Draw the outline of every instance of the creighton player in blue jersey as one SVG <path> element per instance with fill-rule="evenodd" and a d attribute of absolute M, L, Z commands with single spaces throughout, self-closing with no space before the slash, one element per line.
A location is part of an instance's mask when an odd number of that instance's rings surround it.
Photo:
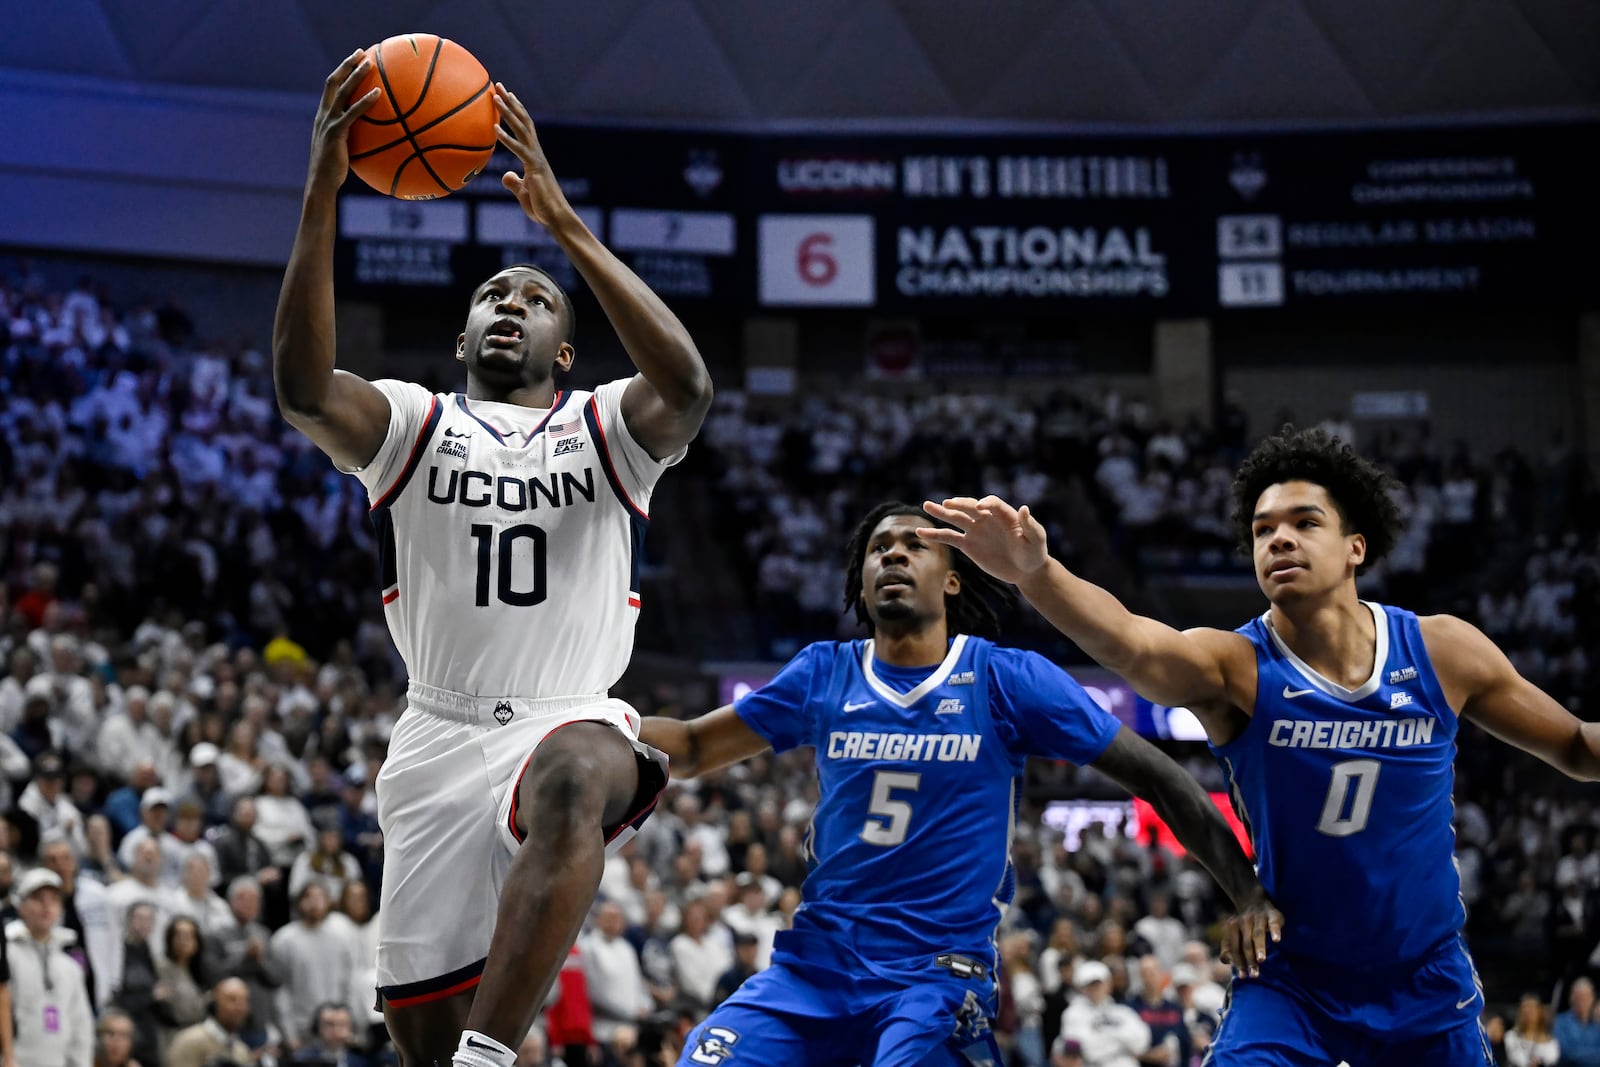
<path fill-rule="evenodd" d="M 1208 1063 L 1224 1067 L 1322 1067 L 1344 1060 L 1354 1067 L 1478 1067 L 1494 1063 L 1478 1021 L 1484 1003 L 1461 932 L 1465 916 L 1454 858 L 1452 790 L 1455 741 L 1462 716 L 1579 780 L 1600 777 L 1600 725 L 1581 722 L 1517 673 L 1504 654 L 1475 627 L 1450 615 L 1424 616 L 1359 600 L 1355 579 L 1392 549 L 1402 524 L 1384 473 L 1323 432 L 1287 430 L 1262 442 L 1242 464 L 1233 486 L 1235 526 L 1271 608 L 1236 631 L 1179 630 L 1130 613 L 1109 593 L 1077 578 L 1048 556 L 1043 528 L 1029 514 L 995 498 L 949 500 L 928 510 L 962 531 L 923 530 L 927 538 L 959 547 L 992 575 L 1011 583 L 1069 638 L 1153 702 L 1190 707 L 1200 719 L 1254 839 L 1262 883 L 1288 915 L 1282 942 L 1265 958 L 1258 981 L 1236 981 Z"/>
<path fill-rule="evenodd" d="M 681 1067 L 940 1067 L 990 1063 L 996 1055 L 987 1022 L 995 1009 L 996 927 L 1013 890 L 1009 851 L 1019 777 L 1029 754 L 1092 765 L 1150 802 L 1226 890 L 1239 912 L 1227 925 L 1234 954 L 1244 960 L 1260 954 L 1281 923 L 1230 829 L 1206 794 L 1175 763 L 1099 708 L 1069 676 L 1036 654 L 1000 648 L 987 639 L 998 627 L 987 593 L 1009 595 L 962 556 L 917 535 L 927 513 L 905 504 L 884 504 L 866 516 L 847 547 L 846 603 L 873 634 L 865 641 L 815 643 L 800 652 L 771 683 L 734 704 L 689 722 L 645 719 L 640 737 L 669 756 L 672 773 L 689 777 L 773 749 L 814 748 L 821 792 L 808 841 L 813 860 L 792 930 L 778 933 L 771 967 L 750 979 L 689 1036 Z"/>

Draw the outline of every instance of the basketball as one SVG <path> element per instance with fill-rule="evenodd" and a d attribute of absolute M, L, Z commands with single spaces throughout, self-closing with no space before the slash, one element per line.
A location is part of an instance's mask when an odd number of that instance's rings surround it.
<path fill-rule="evenodd" d="M 497 141 L 494 128 L 498 118 L 488 72 L 472 54 L 455 42 L 434 35 L 418 33 L 391 37 L 365 51 L 373 66 L 350 97 L 353 101 L 376 87 L 382 94 L 349 130 L 350 168 L 373 189 L 402 200 L 437 199 L 461 188 L 478 175 L 489 160 Z"/>

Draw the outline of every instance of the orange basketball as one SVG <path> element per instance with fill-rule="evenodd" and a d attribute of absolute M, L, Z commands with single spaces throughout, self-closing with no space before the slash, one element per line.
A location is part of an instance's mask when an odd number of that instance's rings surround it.
<path fill-rule="evenodd" d="M 375 87 L 383 91 L 374 104 L 349 130 L 351 169 L 376 191 L 402 199 L 423 200 L 445 196 L 469 183 L 486 165 L 496 145 L 495 127 L 498 117 L 489 76 L 481 63 L 459 44 L 430 34 L 407 34 L 389 38 L 365 51 L 372 68 L 350 97 L 354 101 Z"/>

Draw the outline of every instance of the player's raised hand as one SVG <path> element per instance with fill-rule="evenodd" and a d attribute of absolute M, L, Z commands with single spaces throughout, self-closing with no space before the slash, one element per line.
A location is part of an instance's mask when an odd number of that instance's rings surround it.
<path fill-rule="evenodd" d="M 939 528 L 919 528 L 918 537 L 958 548 L 987 572 L 1000 580 L 1019 584 L 1048 564 L 1047 536 L 1043 527 L 1031 514 L 1027 504 L 1017 510 L 999 497 L 991 495 L 980 500 L 965 497 L 947 499 L 943 503 L 925 502 L 924 507 L 930 515 L 956 526 L 955 530 Z"/>
<path fill-rule="evenodd" d="M 1223 921 L 1221 960 L 1233 967 L 1235 974 L 1244 977 L 1256 977 L 1259 973 L 1259 963 L 1265 960 L 1269 941 L 1276 943 L 1281 939 L 1283 916 L 1262 889 L 1241 904 L 1237 912 Z"/>
<path fill-rule="evenodd" d="M 558 212 L 571 210 L 540 145 L 531 116 L 516 96 L 501 83 L 495 83 L 494 98 L 501 119 L 495 129 L 501 142 L 514 153 L 522 164 L 524 173 L 520 176 L 508 171 L 502 178 L 502 184 L 515 195 L 526 213 L 542 225 L 549 227 Z"/>
<path fill-rule="evenodd" d="M 351 96 L 370 69 L 371 62 L 359 48 L 343 61 L 326 79 L 315 120 L 308 186 L 324 192 L 336 191 L 346 179 L 349 169 L 348 132 L 351 125 L 378 100 L 382 90 L 375 87 L 352 101 Z"/>

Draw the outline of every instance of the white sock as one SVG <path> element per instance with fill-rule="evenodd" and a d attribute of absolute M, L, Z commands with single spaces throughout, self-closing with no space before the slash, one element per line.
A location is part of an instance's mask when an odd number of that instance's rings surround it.
<path fill-rule="evenodd" d="M 466 1029 L 452 1059 L 452 1067 L 514 1067 L 517 1056 L 515 1051 L 496 1040 L 476 1031 Z"/>

